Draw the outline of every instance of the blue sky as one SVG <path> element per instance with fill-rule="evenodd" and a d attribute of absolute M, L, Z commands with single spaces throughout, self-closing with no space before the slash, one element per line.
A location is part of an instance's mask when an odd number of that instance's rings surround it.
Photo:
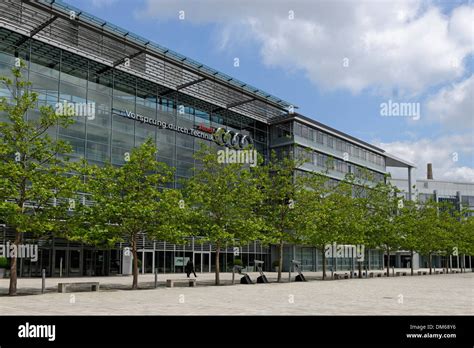
<path fill-rule="evenodd" d="M 233 1 L 205 0 L 68 0 L 67 3 L 187 56 L 297 105 L 300 113 L 378 146 L 418 165 L 416 177 L 425 177 L 426 162 L 433 162 L 435 179 L 467 181 L 474 182 L 474 23 L 474 6 L 467 1 L 428 1 L 424 0 L 390 1 L 361 1 L 251 0 Z M 420 116 L 388 117 L 381 115 L 381 105 L 390 100 L 394 103 L 414 103 L 420 107 Z M 239 59 L 239 67 L 234 67 L 234 57 Z M 394 172 L 395 177 L 404 173 Z"/>

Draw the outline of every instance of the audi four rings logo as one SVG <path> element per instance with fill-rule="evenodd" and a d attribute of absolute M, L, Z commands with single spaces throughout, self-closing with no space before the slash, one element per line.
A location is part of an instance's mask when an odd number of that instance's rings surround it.
<path fill-rule="evenodd" d="M 227 146 L 236 149 L 243 149 L 250 145 L 254 144 L 250 136 L 237 133 L 231 130 L 227 130 L 223 128 L 217 128 L 213 135 L 214 140 L 218 145 Z"/>

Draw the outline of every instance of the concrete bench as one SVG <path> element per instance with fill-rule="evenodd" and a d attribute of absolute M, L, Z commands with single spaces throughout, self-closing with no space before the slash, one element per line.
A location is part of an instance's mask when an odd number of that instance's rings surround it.
<path fill-rule="evenodd" d="M 396 276 L 402 276 L 400 275 L 405 276 L 408 274 L 405 272 L 397 271 L 396 274 Z"/>
<path fill-rule="evenodd" d="M 100 288 L 99 282 L 78 282 L 68 283 L 62 282 L 64 283 L 58 283 L 58 292 L 61 293 L 66 293 L 68 289 L 80 287 L 86 287 L 84 286 L 90 287 L 91 291 L 99 291 L 99 286 Z"/>
<path fill-rule="evenodd" d="M 192 279 L 188 278 L 189 279 L 167 279 L 166 282 L 166 287 L 174 287 L 174 284 L 178 283 L 182 283 L 186 284 L 186 282 L 189 286 L 190 287 L 195 287 L 196 281 L 196 279 Z"/>
<path fill-rule="evenodd" d="M 372 272 L 371 272 L 367 275 L 369 275 L 369 278 L 373 278 L 374 277 L 374 273 Z"/>

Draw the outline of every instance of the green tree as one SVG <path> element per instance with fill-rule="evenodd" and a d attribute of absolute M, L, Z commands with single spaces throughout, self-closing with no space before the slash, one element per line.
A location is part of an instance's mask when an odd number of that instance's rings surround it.
<path fill-rule="evenodd" d="M 326 277 L 326 246 L 336 241 L 337 236 L 337 232 L 342 222 L 335 213 L 337 206 L 337 199 L 330 193 L 332 191 L 327 178 L 320 174 L 308 174 L 305 184 L 305 189 L 299 191 L 297 197 L 298 207 L 303 207 L 304 211 L 297 214 L 303 218 L 297 220 L 296 227 L 303 235 L 304 244 L 315 247 L 322 251 L 323 281 Z"/>
<path fill-rule="evenodd" d="M 149 139 L 139 147 L 134 148 L 130 154 L 124 154 L 125 162 L 124 166 L 114 166 L 108 163 L 104 167 L 90 166 L 84 166 L 78 169 L 87 179 L 84 189 L 89 195 L 89 199 L 93 201 L 92 205 L 79 205 L 75 215 L 74 231 L 76 231 L 72 238 L 90 243 L 110 245 L 119 241 L 128 240 L 131 244 L 133 259 L 132 269 L 133 277 L 132 289 L 138 289 L 138 239 L 140 235 L 145 234 L 150 237 L 177 243 L 181 242 L 188 231 L 187 218 L 188 209 L 184 203 L 180 191 L 173 189 L 165 189 L 166 184 L 172 182 L 173 172 L 167 165 L 156 160 L 157 149 L 152 140 Z"/>
<path fill-rule="evenodd" d="M 419 213 L 418 218 L 421 226 L 419 230 L 418 239 L 418 250 L 420 254 L 428 257 L 428 263 L 429 273 L 432 274 L 432 256 L 443 249 L 442 241 L 443 229 L 439 214 L 439 204 L 432 200 L 428 200 L 419 206 Z"/>
<path fill-rule="evenodd" d="M 419 251 L 420 239 L 426 228 L 423 218 L 422 220 L 420 205 L 418 202 L 410 200 L 403 200 L 402 207 L 398 209 L 398 214 L 396 217 L 396 225 L 401 234 L 400 237 L 400 247 L 404 250 L 410 251 L 410 261 L 411 275 L 414 275 L 414 256 L 415 252 Z"/>
<path fill-rule="evenodd" d="M 0 123 L 0 219 L 15 231 L 14 245 L 20 244 L 24 233 L 32 232 L 37 236 L 45 236 L 51 233 L 60 233 L 68 215 L 69 199 L 74 199 L 76 187 L 79 183 L 76 177 L 68 175 L 67 154 L 71 153 L 71 147 L 64 141 L 54 139 L 48 134 L 58 127 L 66 127 L 74 122 L 72 117 L 58 114 L 48 105 L 39 105 L 37 93 L 32 92 L 32 85 L 23 79 L 22 72 L 25 65 L 22 61 L 21 66 L 12 70 L 12 78 L 1 76 L 0 81 L 9 90 L 10 96 L 0 98 L 0 113 L 6 116 L 6 121 Z M 15 254 L 11 261 L 9 295 L 17 295 L 17 258 Z"/>
<path fill-rule="evenodd" d="M 474 218 L 473 211 L 469 209 L 463 209 L 460 215 L 455 234 L 456 238 L 456 243 L 458 250 L 459 255 L 462 255 L 462 262 L 461 264 L 465 272 L 465 255 L 474 255 Z"/>
<path fill-rule="evenodd" d="M 398 211 L 401 207 L 400 203 L 403 200 L 398 196 L 399 190 L 389 182 L 380 182 L 368 190 L 368 217 L 367 242 L 369 247 L 374 247 L 383 249 L 387 256 L 386 271 L 388 278 L 390 273 L 390 253 L 395 250 L 399 250 L 401 242 L 401 234 L 395 222 Z"/>
<path fill-rule="evenodd" d="M 336 197 L 339 201 L 337 213 L 342 221 L 338 235 L 338 242 L 355 246 L 362 246 L 366 245 L 367 237 L 366 233 L 369 227 L 370 220 L 367 218 L 368 196 L 368 192 L 373 184 L 373 176 L 366 170 L 361 170 L 358 177 L 351 173 L 346 175 L 343 181 L 340 182 L 336 191 Z M 362 261 L 358 262 L 358 277 L 362 279 Z M 365 247 L 359 251 L 365 252 Z"/>
<path fill-rule="evenodd" d="M 307 161 L 304 157 L 296 158 L 293 156 L 282 156 L 282 158 L 278 158 L 274 150 L 266 164 L 259 167 L 257 175 L 257 179 L 263 196 L 263 203 L 258 209 L 258 214 L 264 221 L 265 229 L 264 240 L 268 243 L 273 243 L 278 245 L 278 256 L 279 264 L 277 281 L 280 282 L 283 265 L 283 252 L 285 243 L 294 243 L 300 240 L 297 227 L 299 219 L 302 209 L 298 208 L 296 200 L 297 193 L 304 189 L 305 183 L 304 176 L 296 175 L 296 169 L 300 167 Z"/>
<path fill-rule="evenodd" d="M 437 240 L 439 245 L 439 254 L 444 255 L 446 260 L 446 271 L 452 266 L 451 257 L 459 257 L 459 249 L 463 247 L 462 238 L 462 227 L 461 223 L 462 213 L 456 206 L 449 202 L 442 202 L 438 204 L 438 214 L 436 223 L 439 225 L 438 230 L 438 236 Z"/>
<path fill-rule="evenodd" d="M 305 243 L 315 247 L 322 251 L 323 279 L 326 279 L 326 252 L 328 247 L 332 244 L 338 243 L 343 244 L 363 244 L 365 227 L 364 221 L 365 213 L 365 202 L 364 197 L 352 196 L 356 192 L 355 183 L 352 176 L 347 176 L 344 180 L 337 182 L 332 181 L 323 174 L 312 173 L 306 176 L 306 189 L 300 191 L 297 201 L 298 206 L 303 206 L 304 211 L 298 214 L 299 219 L 298 227 L 304 236 Z"/>
<path fill-rule="evenodd" d="M 262 196 L 257 184 L 257 180 L 252 168 L 244 164 L 236 163 L 219 163 L 217 149 L 204 146 L 195 154 L 196 160 L 200 163 L 197 167 L 192 178 L 188 179 L 185 183 L 185 199 L 192 211 L 192 219 L 195 227 L 194 234 L 202 237 L 207 241 L 215 245 L 216 249 L 215 268 L 215 284 L 220 285 L 220 252 L 227 243 L 244 243 L 259 239 L 262 228 L 262 221 L 255 211 L 257 205 L 261 204 Z"/>

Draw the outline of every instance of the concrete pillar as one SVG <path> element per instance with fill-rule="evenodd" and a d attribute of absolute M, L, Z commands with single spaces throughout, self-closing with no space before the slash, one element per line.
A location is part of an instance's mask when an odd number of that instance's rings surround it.
<path fill-rule="evenodd" d="M 415 269 L 419 269 L 420 267 L 420 255 L 418 253 L 414 253 L 413 256 L 413 268 Z"/>
<path fill-rule="evenodd" d="M 401 257 L 400 253 L 396 253 L 395 256 L 395 265 L 392 265 L 397 268 L 401 268 Z"/>
<path fill-rule="evenodd" d="M 155 269 L 155 261 L 156 245 L 156 241 L 153 241 L 153 247 L 152 264 L 152 269 L 155 274 L 156 274 Z"/>

